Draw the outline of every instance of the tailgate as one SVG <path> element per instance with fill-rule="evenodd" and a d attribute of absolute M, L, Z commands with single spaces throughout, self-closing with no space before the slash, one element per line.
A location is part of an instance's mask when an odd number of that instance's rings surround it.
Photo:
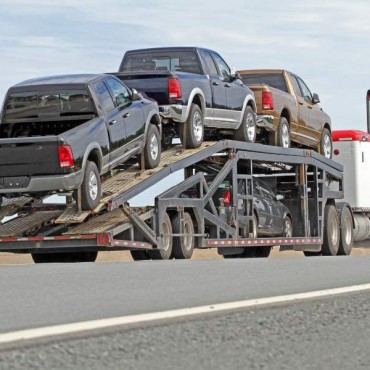
<path fill-rule="evenodd" d="M 58 145 L 61 139 L 56 136 L 54 137 L 29 137 L 5 139 L 0 139 L 0 177 L 22 176 L 43 175 L 62 173 L 59 165 L 58 150 Z"/>
<path fill-rule="evenodd" d="M 144 92 L 149 97 L 155 100 L 160 105 L 164 105 L 169 104 L 168 89 L 168 78 L 173 75 L 169 72 L 155 72 L 145 73 L 147 72 L 140 73 L 134 72 L 136 73 L 114 73 L 114 75 L 123 81 L 129 88 L 133 88 L 140 92 Z"/>

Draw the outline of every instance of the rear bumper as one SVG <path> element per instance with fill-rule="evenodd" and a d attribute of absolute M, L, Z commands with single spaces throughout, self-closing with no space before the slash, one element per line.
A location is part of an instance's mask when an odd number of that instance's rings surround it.
<path fill-rule="evenodd" d="M 172 105 L 161 105 L 159 106 L 159 110 L 160 114 L 163 119 L 169 119 L 178 122 L 185 122 L 187 117 L 187 106 L 182 105 L 178 104 L 174 104 Z"/>
<path fill-rule="evenodd" d="M 24 182 L 24 177 L 0 178 L 0 194 L 13 193 L 32 193 L 48 191 L 67 191 L 76 189 L 81 184 L 82 180 L 82 171 L 78 171 L 78 172 L 70 174 L 63 175 L 43 176 L 34 176 L 29 178 L 28 184 L 24 186 L 20 186 L 21 183 Z M 5 178 L 6 180 L 6 184 L 1 184 Z"/>
<path fill-rule="evenodd" d="M 272 115 L 257 115 L 257 120 L 256 122 L 258 127 L 263 128 L 269 131 L 274 131 L 274 116 Z"/>

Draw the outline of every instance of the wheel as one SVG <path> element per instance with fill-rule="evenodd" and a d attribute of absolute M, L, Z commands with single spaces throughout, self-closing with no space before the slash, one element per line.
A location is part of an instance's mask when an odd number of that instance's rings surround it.
<path fill-rule="evenodd" d="M 57 253 L 37 253 L 31 254 L 33 260 L 35 264 L 44 263 L 67 263 L 90 262 L 95 262 L 97 257 L 98 253 L 97 251 L 83 251 L 85 252 Z"/>
<path fill-rule="evenodd" d="M 182 233 L 186 235 L 173 238 L 173 257 L 177 259 L 190 259 L 193 253 L 195 241 L 195 237 L 193 236 L 194 232 L 194 227 L 192 219 L 189 213 L 184 212 L 183 224 Z M 174 234 L 180 233 L 180 226 L 181 220 L 180 213 L 177 213 L 175 217 L 173 218 L 172 223 L 172 229 Z"/>
<path fill-rule="evenodd" d="M 325 206 L 324 213 L 324 231 L 323 236 L 322 255 L 329 256 L 333 256 L 337 255 L 339 249 L 340 233 L 339 219 L 337 211 L 334 205 L 329 204 Z"/>
<path fill-rule="evenodd" d="M 340 231 L 340 239 L 338 251 L 338 255 L 350 255 L 353 245 L 353 231 L 352 216 L 350 211 L 346 206 L 343 210 L 342 217 L 341 216 L 342 220 Z"/>
<path fill-rule="evenodd" d="M 284 148 L 288 148 L 291 146 L 291 142 L 290 131 L 288 120 L 284 117 L 280 117 L 279 125 L 277 131 L 277 139 L 276 146 L 279 146 Z"/>
<path fill-rule="evenodd" d="M 151 258 L 147 250 L 130 250 L 130 253 L 134 261 L 148 260 L 152 259 Z"/>
<path fill-rule="evenodd" d="M 161 146 L 162 150 L 167 150 L 172 145 L 173 137 L 174 136 L 170 135 L 163 134 L 162 140 L 161 142 Z"/>
<path fill-rule="evenodd" d="M 291 218 L 288 216 L 287 215 L 284 219 L 284 232 L 283 236 L 287 238 L 291 238 L 293 235 L 293 228 Z"/>
<path fill-rule="evenodd" d="M 332 137 L 330 131 L 326 128 L 324 128 L 322 132 L 319 148 L 318 152 L 323 155 L 327 158 L 332 158 L 333 145 L 332 144 Z"/>
<path fill-rule="evenodd" d="M 147 134 L 145 146 L 143 151 L 144 153 L 145 169 L 151 169 L 157 167 L 160 161 L 161 155 L 161 141 L 159 132 L 156 126 L 150 123 Z"/>
<path fill-rule="evenodd" d="M 257 129 L 256 122 L 256 118 L 255 114 L 253 110 L 250 106 L 247 106 L 244 114 L 243 119 L 238 129 L 235 131 L 234 136 L 234 140 L 255 143 Z"/>
<path fill-rule="evenodd" d="M 100 201 L 101 197 L 101 188 L 100 175 L 96 165 L 94 162 L 88 161 L 86 165 L 83 181 L 81 187 L 81 205 L 83 210 L 91 210 L 97 207 Z"/>
<path fill-rule="evenodd" d="M 193 103 L 191 106 L 189 115 L 187 121 L 180 124 L 180 138 L 183 145 L 187 148 L 197 148 L 202 144 L 204 135 L 204 129 L 203 114 L 199 106 Z M 186 139 L 184 143 L 184 131 L 185 132 Z"/>
<path fill-rule="evenodd" d="M 164 248 L 148 251 L 148 252 L 151 258 L 156 260 L 160 259 L 163 260 L 167 260 L 171 258 L 172 257 L 173 245 L 172 233 L 172 229 L 171 222 L 170 218 L 167 213 L 166 213 L 163 219 L 160 229 L 160 233 L 163 234 L 162 239 L 162 247 Z"/>
<path fill-rule="evenodd" d="M 269 257 L 270 253 L 271 253 L 272 247 L 268 246 L 263 246 L 261 247 L 257 247 L 256 250 L 255 257 L 258 258 L 265 258 Z"/>

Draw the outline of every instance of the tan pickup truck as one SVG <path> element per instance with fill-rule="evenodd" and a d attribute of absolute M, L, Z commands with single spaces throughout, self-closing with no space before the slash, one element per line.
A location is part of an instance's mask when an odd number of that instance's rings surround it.
<path fill-rule="evenodd" d="M 294 74 L 284 70 L 240 70 L 239 73 L 244 83 L 254 92 L 257 105 L 257 123 L 260 140 L 271 145 L 276 145 L 284 147 L 290 147 L 292 142 L 296 146 L 310 147 L 315 149 L 326 157 L 331 159 L 332 153 L 331 122 L 330 118 L 322 109 L 318 104 L 320 102 L 318 94 L 312 94 L 302 79 Z"/>

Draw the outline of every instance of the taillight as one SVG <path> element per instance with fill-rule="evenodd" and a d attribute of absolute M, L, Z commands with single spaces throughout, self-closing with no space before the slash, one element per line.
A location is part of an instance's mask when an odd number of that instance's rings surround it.
<path fill-rule="evenodd" d="M 168 90 L 169 98 L 174 98 L 178 99 L 182 97 L 181 86 L 179 80 L 175 78 L 169 78 L 168 81 Z"/>
<path fill-rule="evenodd" d="M 263 91 L 262 94 L 262 106 L 264 110 L 273 110 L 274 108 L 272 93 L 271 92 Z"/>
<path fill-rule="evenodd" d="M 224 200 L 224 204 L 230 205 L 231 201 L 231 192 L 229 191 L 225 191 L 224 194 L 223 198 Z"/>
<path fill-rule="evenodd" d="M 74 166 L 74 161 L 72 152 L 70 146 L 66 145 L 60 145 L 62 146 L 58 146 L 58 150 L 59 164 L 61 168 L 69 168 Z"/>

